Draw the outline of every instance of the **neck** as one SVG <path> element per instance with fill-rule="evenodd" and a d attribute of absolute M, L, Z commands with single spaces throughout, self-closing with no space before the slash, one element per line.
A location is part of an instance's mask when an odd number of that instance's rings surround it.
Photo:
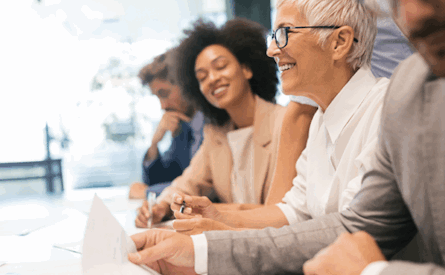
<path fill-rule="evenodd" d="M 304 91 L 297 91 L 295 95 L 300 95 L 305 96 L 312 99 L 319 105 L 324 113 L 328 107 L 334 99 L 340 92 L 353 76 L 356 73 L 348 65 L 335 68 L 332 72 L 334 73 L 327 73 L 325 77 L 323 77 L 324 81 L 321 83 L 314 84 L 310 86 Z"/>
<path fill-rule="evenodd" d="M 237 128 L 243 128 L 247 127 L 252 126 L 254 121 L 255 107 L 255 96 L 250 90 L 236 105 L 230 108 L 226 109 L 231 119 Z"/>

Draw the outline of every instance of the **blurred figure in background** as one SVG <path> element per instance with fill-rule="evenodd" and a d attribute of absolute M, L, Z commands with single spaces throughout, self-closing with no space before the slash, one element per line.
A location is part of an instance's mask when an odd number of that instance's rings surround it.
<path fill-rule="evenodd" d="M 161 107 L 165 112 L 162 117 L 152 138 L 152 142 L 144 157 L 143 164 L 143 183 L 137 182 L 131 184 L 129 198 L 141 199 L 146 197 L 146 191 L 149 185 L 152 191 L 159 193 L 170 184 L 173 179 L 180 175 L 189 164 L 191 159 L 198 149 L 202 141 L 202 132 L 204 124 L 204 117 L 202 112 L 196 111 L 194 107 L 184 99 L 181 89 L 177 86 L 171 72 L 172 70 L 171 65 L 174 52 L 171 50 L 154 58 L 153 62 L 142 68 L 139 75 L 143 85 L 148 85 L 153 95 L 157 96 L 161 103 Z M 170 148 L 162 155 L 159 153 L 158 144 L 169 130 L 173 138 Z"/>
<path fill-rule="evenodd" d="M 414 51 L 410 43 L 397 26 L 392 18 L 389 4 L 387 0 L 376 0 L 376 2 L 379 6 L 381 10 L 381 14 L 377 19 L 377 26 L 378 32 L 375 40 L 373 54 L 371 60 L 371 67 L 373 74 L 377 77 L 385 77 L 390 78 L 394 70 L 398 65 L 402 61 L 411 55 Z"/>
<path fill-rule="evenodd" d="M 171 213 L 170 206 L 173 193 L 196 195 L 202 195 L 209 190 L 213 190 L 223 204 L 216 205 L 221 209 L 244 209 L 257 207 L 265 202 L 272 180 L 277 160 L 277 150 L 282 120 L 286 109 L 274 103 L 277 90 L 277 68 L 274 61 L 265 55 L 267 48 L 265 38 L 267 30 L 257 23 L 244 19 L 235 19 L 228 22 L 220 28 L 211 23 L 197 21 L 191 30 L 185 30 L 186 37 L 178 47 L 177 80 L 185 95 L 202 111 L 209 122 L 204 129 L 204 141 L 191 163 L 181 176 L 175 179 L 170 187 L 166 188 L 160 196 L 153 212 L 153 222 L 159 222 L 166 214 Z M 315 107 L 300 104 L 299 113 L 303 119 L 299 127 L 301 135 L 295 135 L 294 140 L 305 147 L 308 129 Z M 148 219 L 148 211 L 145 203 L 136 220 L 136 226 L 145 227 Z"/>

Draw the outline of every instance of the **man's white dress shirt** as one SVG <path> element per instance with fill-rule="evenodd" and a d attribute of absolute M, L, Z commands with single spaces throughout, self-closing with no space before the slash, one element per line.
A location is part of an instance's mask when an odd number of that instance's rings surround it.
<path fill-rule="evenodd" d="M 291 224 L 327 214 L 341 211 L 347 207 L 356 193 L 360 189 L 362 177 L 365 171 L 369 169 L 370 157 L 375 149 L 377 142 L 383 99 L 390 80 L 384 78 L 376 79 L 368 67 L 363 67 L 357 71 L 324 112 L 319 108 L 312 120 L 310 127 L 307 145 L 296 164 L 297 176 L 294 180 L 292 189 L 286 193 L 282 203 L 277 204 Z M 207 245 L 201 242 L 207 242 L 203 234 L 194 236 L 194 246 L 202 248 L 195 251 L 195 271 L 199 274 L 207 273 L 207 262 L 199 261 L 207 251 Z"/>

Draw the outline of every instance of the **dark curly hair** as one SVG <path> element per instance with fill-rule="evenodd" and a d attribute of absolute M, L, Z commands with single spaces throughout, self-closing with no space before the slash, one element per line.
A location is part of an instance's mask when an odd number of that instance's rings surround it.
<path fill-rule="evenodd" d="M 175 60 L 176 64 L 176 79 L 178 84 L 183 92 L 185 97 L 191 101 L 194 106 L 202 111 L 210 123 L 221 126 L 227 123 L 231 119 L 225 110 L 217 108 L 210 104 L 200 91 L 199 84 L 195 75 L 195 62 L 197 57 L 203 49 L 208 46 L 216 44 L 221 45 L 228 49 L 237 59 L 239 63 L 247 66 L 251 69 L 253 76 L 249 81 L 250 86 L 253 93 L 270 102 L 275 102 L 275 98 L 278 80 L 277 75 L 277 67 L 273 59 L 266 55 L 267 46 L 265 38 L 267 30 L 259 24 L 250 20 L 238 18 L 226 22 L 221 28 L 217 28 L 212 22 L 207 22 L 201 19 L 194 22 L 192 28 L 184 30 L 185 37 L 176 49 L 176 56 Z"/>

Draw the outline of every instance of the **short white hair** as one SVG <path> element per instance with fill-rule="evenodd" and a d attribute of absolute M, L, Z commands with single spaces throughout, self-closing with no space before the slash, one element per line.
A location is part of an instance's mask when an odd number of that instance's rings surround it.
<path fill-rule="evenodd" d="M 354 31 L 354 36 L 359 42 L 353 42 L 347 61 L 354 71 L 365 65 L 370 66 L 375 37 L 377 33 L 377 18 L 379 11 L 378 4 L 371 0 L 364 1 L 354 0 L 278 0 L 276 4 L 277 9 L 282 5 L 286 3 L 291 3 L 296 7 L 302 17 L 307 20 L 309 26 L 327 26 L 331 25 L 342 26 L 350 26 Z M 323 48 L 333 30 L 319 29 L 312 29 L 311 31 L 319 35 L 319 43 Z"/>

